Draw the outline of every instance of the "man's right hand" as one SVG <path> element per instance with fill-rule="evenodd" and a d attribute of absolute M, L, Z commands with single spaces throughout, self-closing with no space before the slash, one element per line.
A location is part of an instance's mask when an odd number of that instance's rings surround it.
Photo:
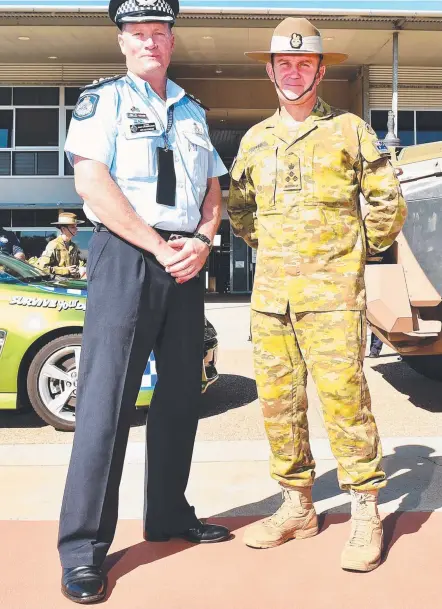
<path fill-rule="evenodd" d="M 172 249 L 169 244 L 165 242 L 154 254 L 157 260 L 163 267 L 167 266 L 170 260 L 176 253 L 174 249 Z"/>
<path fill-rule="evenodd" d="M 78 275 L 78 267 L 76 265 L 72 265 L 68 267 L 69 273 L 72 275 Z"/>

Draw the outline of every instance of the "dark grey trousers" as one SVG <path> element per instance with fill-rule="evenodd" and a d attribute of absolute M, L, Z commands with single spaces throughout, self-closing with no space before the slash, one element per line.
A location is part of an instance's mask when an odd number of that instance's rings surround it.
<path fill-rule="evenodd" d="M 88 298 L 79 371 L 75 435 L 61 512 L 58 546 L 63 567 L 101 565 L 113 540 L 118 516 L 118 495 L 132 413 L 150 352 L 155 352 L 158 380 L 149 410 L 146 435 L 147 453 L 144 528 L 153 533 L 168 534 L 185 530 L 196 523 L 195 513 L 185 496 L 198 420 L 204 343 L 204 287 L 199 278 L 180 285 L 149 255 L 107 231 L 93 234 L 88 261 Z"/>

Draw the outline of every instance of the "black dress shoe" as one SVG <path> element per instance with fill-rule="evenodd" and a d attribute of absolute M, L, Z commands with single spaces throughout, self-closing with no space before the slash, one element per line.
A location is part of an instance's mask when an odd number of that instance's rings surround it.
<path fill-rule="evenodd" d="M 73 568 L 64 568 L 62 575 L 62 585 L 61 590 L 64 596 L 74 602 L 85 604 L 98 602 L 104 599 L 106 594 L 107 582 L 107 578 L 99 567 L 93 566 L 80 566 Z"/>
<path fill-rule="evenodd" d="M 378 358 L 380 357 L 380 353 L 376 352 L 370 352 L 369 354 L 369 358 Z"/>
<path fill-rule="evenodd" d="M 143 538 L 147 541 L 156 542 L 161 542 L 170 540 L 172 538 L 181 538 L 193 543 L 213 543 L 227 540 L 230 536 L 230 531 L 224 526 L 198 522 L 195 526 L 179 533 L 174 533 L 166 534 L 146 531 Z"/>

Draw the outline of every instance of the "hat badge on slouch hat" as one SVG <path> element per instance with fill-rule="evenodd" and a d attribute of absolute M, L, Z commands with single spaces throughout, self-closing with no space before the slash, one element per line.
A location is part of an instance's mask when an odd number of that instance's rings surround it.
<path fill-rule="evenodd" d="M 269 50 L 263 51 L 256 51 L 246 52 L 245 55 L 256 61 L 266 63 L 271 61 L 272 55 L 281 54 L 288 54 L 317 55 L 322 56 L 322 65 L 335 65 L 341 63 L 347 59 L 348 55 L 341 53 L 337 53 L 324 51 L 320 32 L 311 22 L 304 18 L 296 18 L 290 17 L 283 20 L 275 29 L 273 33 Z"/>
<path fill-rule="evenodd" d="M 179 0 L 110 0 L 109 7 L 109 18 L 120 27 L 126 23 L 160 22 L 173 24 L 179 13 Z"/>

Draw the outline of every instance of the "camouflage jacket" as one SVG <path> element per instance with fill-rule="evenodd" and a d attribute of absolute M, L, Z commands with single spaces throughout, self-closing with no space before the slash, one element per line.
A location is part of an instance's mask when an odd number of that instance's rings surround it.
<path fill-rule="evenodd" d="M 80 251 L 77 245 L 71 241 L 67 247 L 61 235 L 48 243 L 43 253 L 35 265 L 48 273 L 53 273 L 57 275 L 79 277 L 78 268 L 76 273 L 72 274 L 67 267 L 74 265 L 78 267 L 80 264 Z"/>
<path fill-rule="evenodd" d="M 366 256 L 383 251 L 393 243 L 406 219 L 406 205 L 386 149 L 378 140 L 372 128 L 356 115 L 334 109 L 319 99 L 312 114 L 294 129 L 284 117 L 285 110 L 277 111 L 274 115 L 251 128 L 242 139 L 238 154 L 232 166 L 228 210 L 234 233 L 258 250 L 252 302 L 252 308 L 258 311 L 280 314 L 286 313 L 288 303 L 293 312 L 343 310 L 363 310 L 365 305 L 364 269 Z M 367 200 L 368 213 L 363 220 L 361 213 L 360 194 Z"/>

